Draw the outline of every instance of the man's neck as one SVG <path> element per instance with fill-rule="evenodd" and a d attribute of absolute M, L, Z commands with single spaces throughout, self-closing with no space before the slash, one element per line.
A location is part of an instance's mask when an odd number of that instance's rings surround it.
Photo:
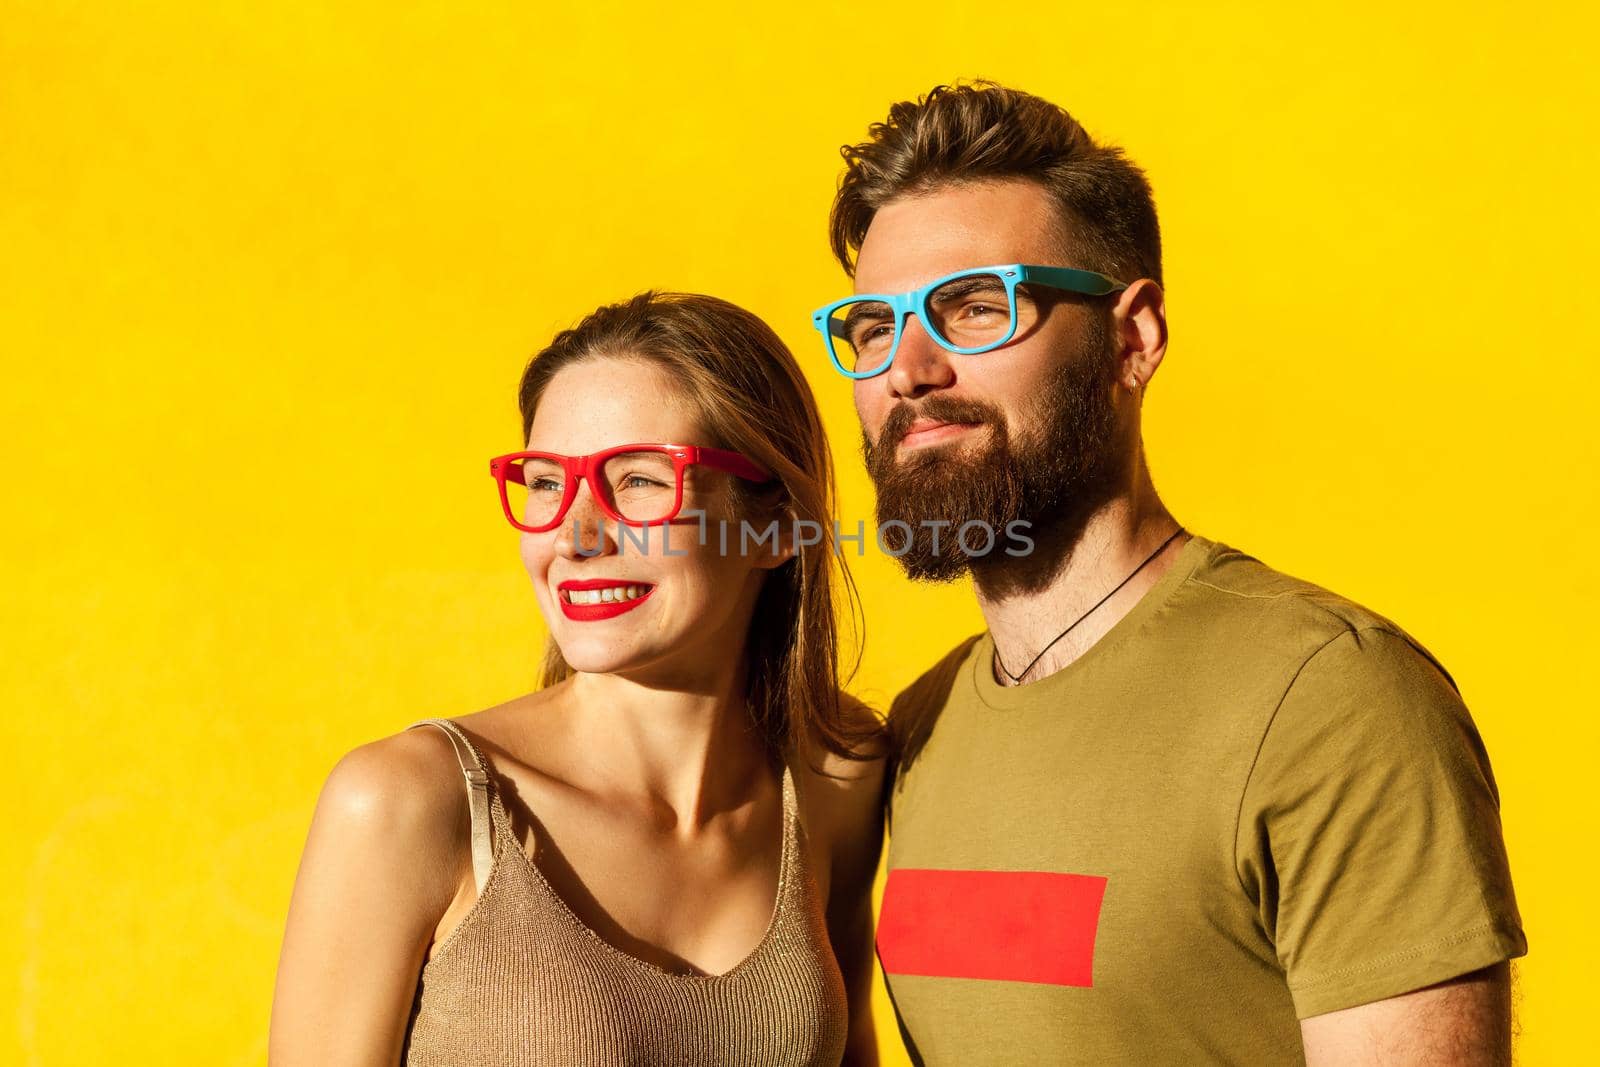
<path fill-rule="evenodd" d="M 1129 485 L 1080 518 L 1029 532 L 1036 542 L 1031 555 L 974 570 L 975 591 L 1000 660 L 994 675 L 1002 685 L 1023 684 L 1044 678 L 1074 662 L 1130 611 L 1170 567 L 1188 534 L 1176 534 L 1181 527 L 1160 502 L 1144 465 L 1139 463 Z M 1139 568 L 1166 541 L 1165 548 Z"/>

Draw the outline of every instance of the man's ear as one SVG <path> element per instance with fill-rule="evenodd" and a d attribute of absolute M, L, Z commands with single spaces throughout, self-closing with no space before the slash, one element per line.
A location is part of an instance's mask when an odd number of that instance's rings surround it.
<path fill-rule="evenodd" d="M 1139 279 L 1123 292 L 1113 315 L 1113 322 L 1118 333 L 1117 344 L 1120 377 L 1128 382 L 1137 382 L 1139 387 L 1149 383 L 1160 366 L 1165 354 L 1168 338 L 1163 290 L 1151 279 Z"/>

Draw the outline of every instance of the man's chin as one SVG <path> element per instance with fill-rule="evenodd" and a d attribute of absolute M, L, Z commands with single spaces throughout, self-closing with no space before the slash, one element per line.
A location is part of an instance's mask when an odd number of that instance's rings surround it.
<path fill-rule="evenodd" d="M 951 559 L 940 557 L 923 557 L 915 558 L 903 557 L 898 561 L 903 571 L 911 581 L 935 584 L 947 584 L 967 576 L 971 569 L 971 562 L 965 558 Z"/>

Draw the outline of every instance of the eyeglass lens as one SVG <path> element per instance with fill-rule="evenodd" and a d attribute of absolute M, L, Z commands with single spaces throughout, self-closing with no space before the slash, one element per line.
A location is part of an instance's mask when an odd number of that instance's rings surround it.
<path fill-rule="evenodd" d="M 667 454 L 650 451 L 630 451 L 611 456 L 600 465 L 598 485 L 591 486 L 616 513 L 629 522 L 651 522 L 670 517 L 678 492 L 674 461 Z M 531 457 L 521 461 L 522 478 L 519 482 L 513 474 L 506 479 L 507 496 L 513 513 L 527 526 L 546 526 L 555 521 L 565 493 L 567 478 L 561 464 L 554 459 Z"/>
<path fill-rule="evenodd" d="M 974 349 L 997 345 L 1013 333 L 1012 320 L 1016 317 L 1016 333 L 1026 330 L 1037 319 L 1037 307 L 1020 289 L 1014 302 L 1008 300 L 1006 284 L 998 274 L 977 274 L 953 279 L 929 293 L 925 307 L 917 310 L 925 329 L 953 348 Z M 836 355 L 847 370 L 858 373 L 879 369 L 888 361 L 895 347 L 895 321 L 890 307 L 881 301 L 866 299 L 845 304 L 831 313 L 829 327 Z"/>

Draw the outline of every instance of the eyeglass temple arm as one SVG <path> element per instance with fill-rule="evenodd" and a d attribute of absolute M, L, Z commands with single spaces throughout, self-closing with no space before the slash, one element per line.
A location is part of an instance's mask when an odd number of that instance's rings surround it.
<path fill-rule="evenodd" d="M 771 480 L 771 474 L 739 453 L 712 448 L 701 447 L 697 449 L 696 462 L 720 469 L 748 481 L 759 483 Z"/>
<path fill-rule="evenodd" d="M 1128 284 L 1098 273 L 1074 268 L 1040 266 L 1024 266 L 1022 280 L 1039 282 L 1054 287 L 1093 296 L 1105 295 L 1128 288 Z"/>

